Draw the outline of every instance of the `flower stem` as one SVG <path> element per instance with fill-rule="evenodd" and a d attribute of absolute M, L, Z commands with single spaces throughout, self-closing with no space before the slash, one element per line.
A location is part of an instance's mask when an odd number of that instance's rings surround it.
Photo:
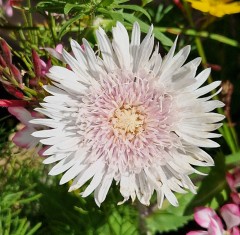
<path fill-rule="evenodd" d="M 222 133 L 222 134 L 228 145 L 231 150 L 232 153 L 236 153 L 237 152 L 239 148 L 238 146 L 237 135 L 235 129 L 230 125 L 232 121 L 227 118 L 227 126 L 225 122 L 223 126 L 223 127 L 218 130 Z M 202 66 L 205 68 L 209 67 L 208 66 L 207 60 L 203 45 L 199 36 L 196 35 L 195 38 L 195 42 L 198 53 L 202 59 Z M 188 20 L 190 24 L 191 27 L 196 30 L 196 28 L 194 22 L 192 18 L 191 10 L 189 7 L 188 3 L 185 1 L 183 1 L 184 7 L 186 11 Z M 208 82 L 209 84 L 213 82 L 213 79 L 211 75 L 208 78 Z M 218 108 L 218 112 L 221 114 L 224 114 L 224 112 L 222 108 Z M 215 96 L 215 99 L 218 99 L 218 96 Z M 217 91 L 212 91 L 212 93 L 215 93 Z"/>

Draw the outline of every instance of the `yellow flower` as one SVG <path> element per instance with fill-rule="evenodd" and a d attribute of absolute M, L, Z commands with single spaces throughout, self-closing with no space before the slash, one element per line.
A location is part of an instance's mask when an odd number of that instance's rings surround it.
<path fill-rule="evenodd" d="M 232 0 L 185 0 L 191 3 L 192 7 L 205 13 L 208 13 L 212 15 L 217 17 L 221 17 L 227 14 L 229 14 L 240 13 L 240 3 L 239 1 L 235 2 L 232 2 Z"/>

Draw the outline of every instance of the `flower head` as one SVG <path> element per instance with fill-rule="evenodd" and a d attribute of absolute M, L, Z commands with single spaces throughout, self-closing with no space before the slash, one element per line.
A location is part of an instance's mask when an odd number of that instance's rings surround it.
<path fill-rule="evenodd" d="M 240 11 L 240 3 L 239 1 L 235 2 L 231 0 L 186 0 L 191 3 L 192 7 L 205 13 L 208 13 L 212 15 L 217 17 L 221 17 L 227 14 L 232 14 L 239 13 Z"/>
<path fill-rule="evenodd" d="M 50 68 L 48 75 L 54 85 L 46 85 L 45 89 L 52 95 L 46 97 L 40 108 L 35 109 L 49 118 L 31 120 L 32 123 L 46 126 L 50 129 L 34 132 L 33 136 L 41 138 L 41 143 L 50 146 L 43 154 L 49 157 L 43 162 L 47 164 L 58 162 L 48 174 L 55 175 L 65 172 L 60 182 L 62 184 L 74 179 L 69 191 L 80 188 L 91 179 L 90 183 L 82 194 L 83 198 L 94 192 L 95 201 L 99 205 L 104 201 L 113 181 L 120 184 L 120 192 L 126 202 L 131 196 L 133 201 L 136 197 L 142 204 L 149 205 L 152 194 L 156 191 L 159 208 L 165 196 L 174 206 L 179 205 L 173 191 L 184 193 L 186 188 L 195 193 L 195 188 L 189 177 L 190 173 L 199 173 L 191 165 L 204 166 L 213 165 L 213 160 L 208 154 L 198 147 L 219 147 L 217 143 L 209 139 L 221 136 L 212 132 L 222 125 L 216 122 L 220 122 L 225 116 L 210 112 L 216 108 L 224 106 L 222 102 L 211 99 L 215 94 L 206 97 L 202 97 L 219 86 L 219 80 L 201 88 L 200 87 L 208 78 L 211 69 L 206 69 L 196 76 L 196 71 L 200 62 L 199 58 L 193 60 L 184 65 L 191 48 L 187 45 L 174 56 L 176 40 L 168 54 L 162 59 L 157 46 L 153 53 L 154 44 L 153 27 L 150 28 L 148 33 L 141 43 L 140 36 L 140 29 L 138 22 L 134 24 L 130 43 L 127 31 L 119 21 L 113 29 L 113 39 L 112 44 L 103 29 L 97 30 L 98 46 L 101 52 L 101 57 L 97 57 L 87 41 L 83 38 L 84 50 L 75 40 L 70 41 L 74 57 L 63 49 L 62 56 L 72 70 L 57 65 Z"/>

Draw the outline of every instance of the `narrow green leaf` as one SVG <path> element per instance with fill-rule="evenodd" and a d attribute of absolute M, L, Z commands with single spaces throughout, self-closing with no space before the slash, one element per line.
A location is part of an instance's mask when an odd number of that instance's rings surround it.
<path fill-rule="evenodd" d="M 61 39 L 67 32 L 66 30 L 68 26 L 69 26 L 76 21 L 82 18 L 83 15 L 79 14 L 77 15 L 66 22 L 61 28 L 59 32 L 58 37 Z"/>
<path fill-rule="evenodd" d="M 151 17 L 147 11 L 142 7 L 137 5 L 118 5 L 113 7 L 115 8 L 128 9 L 133 10 L 137 12 L 140 12 L 146 16 L 149 20 L 150 21 L 151 21 Z"/>
<path fill-rule="evenodd" d="M 86 4 L 71 4 L 67 3 L 64 8 L 64 14 L 68 14 L 71 10 L 75 8 L 78 9 L 84 9 Z"/>
<path fill-rule="evenodd" d="M 113 0 L 102 0 L 100 4 L 100 6 L 105 7 L 109 6 L 110 5 L 115 1 Z"/>
<path fill-rule="evenodd" d="M 226 156 L 226 165 L 229 165 L 236 164 L 236 165 L 240 163 L 240 152 L 239 152 L 229 155 Z"/>
<path fill-rule="evenodd" d="M 39 223 L 35 225 L 26 235 L 32 235 L 41 227 L 42 223 Z"/>
<path fill-rule="evenodd" d="M 122 13 L 115 11 L 110 11 L 103 8 L 98 8 L 97 11 L 105 15 L 110 16 L 113 20 L 123 22 L 123 17 Z"/>

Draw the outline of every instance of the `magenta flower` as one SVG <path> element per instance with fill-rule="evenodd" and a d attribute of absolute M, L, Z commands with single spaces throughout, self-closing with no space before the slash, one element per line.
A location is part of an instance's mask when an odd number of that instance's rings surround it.
<path fill-rule="evenodd" d="M 224 226 L 221 219 L 216 213 L 213 209 L 206 207 L 199 207 L 195 209 L 194 218 L 198 225 L 208 230 L 191 231 L 186 234 L 189 235 L 239 235 L 240 229 L 236 226 L 240 226 L 240 213 L 239 206 L 235 204 L 225 204 L 221 209 L 221 214 L 224 221 L 227 227 L 225 231 Z"/>

